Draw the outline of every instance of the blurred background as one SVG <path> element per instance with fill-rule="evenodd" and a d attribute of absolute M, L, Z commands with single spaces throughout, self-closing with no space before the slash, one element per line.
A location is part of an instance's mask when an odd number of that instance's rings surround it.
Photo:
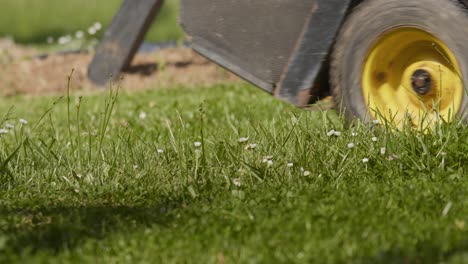
<path fill-rule="evenodd" d="M 0 11 L 0 37 L 8 37 L 13 39 L 16 43 L 42 45 L 52 41 L 56 42 L 61 37 L 69 35 L 75 38 L 76 32 L 83 32 L 85 35 L 92 26 L 96 23 L 101 24 L 103 29 L 107 27 L 118 10 L 123 0 L 1 0 Z M 179 0 L 167 0 L 162 11 L 155 22 L 158 26 L 153 26 L 147 36 L 147 41 L 152 42 L 163 42 L 171 40 L 180 40 L 184 37 L 182 31 L 178 25 L 177 20 Z M 98 30 L 94 37 L 98 38 L 102 35 L 104 30 Z"/>
<path fill-rule="evenodd" d="M 68 89 L 67 76 L 74 69 L 72 90 L 93 91 L 99 87 L 88 80 L 88 68 L 95 54 L 94 52 L 101 38 L 122 4 L 124 0 L 0 0 L 0 96 L 63 94 Z M 143 44 L 129 66 L 122 71 L 123 81 L 119 84 L 128 90 L 153 89 L 182 86 L 194 87 L 215 85 L 239 80 L 201 57 L 186 46 L 184 42 L 184 35 L 178 24 L 179 0 L 166 0 L 161 11 L 150 29 Z"/>

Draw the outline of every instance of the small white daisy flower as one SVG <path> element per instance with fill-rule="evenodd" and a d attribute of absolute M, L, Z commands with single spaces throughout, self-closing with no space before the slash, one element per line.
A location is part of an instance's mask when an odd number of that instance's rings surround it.
<path fill-rule="evenodd" d="M 146 119 L 147 115 L 146 113 L 142 111 L 141 113 L 140 111 L 139 118 L 142 119 Z"/>
<path fill-rule="evenodd" d="M 350 149 L 352 149 L 356 146 L 355 145 L 354 143 L 350 143 L 346 146 Z"/>
<path fill-rule="evenodd" d="M 194 146 L 197 147 L 201 147 L 202 143 L 200 142 L 194 142 Z"/>
<path fill-rule="evenodd" d="M 362 161 L 364 163 L 368 163 L 369 162 L 369 158 L 363 158 Z"/>
<path fill-rule="evenodd" d="M 378 140 L 378 138 L 376 137 L 372 137 L 372 139 L 370 139 L 374 142 L 377 142 Z"/>
<path fill-rule="evenodd" d="M 63 45 L 65 45 L 67 43 L 67 39 L 63 37 L 60 37 L 58 40 L 58 44 Z"/>
<path fill-rule="evenodd" d="M 304 171 L 303 174 L 305 176 L 310 176 L 311 174 L 311 172 L 309 171 Z"/>
<path fill-rule="evenodd" d="M 102 29 L 102 24 L 99 22 L 95 22 L 93 26 L 96 31 L 98 31 Z"/>
<path fill-rule="evenodd" d="M 287 163 L 287 167 L 290 168 L 291 168 L 295 165 L 292 163 Z"/>
<path fill-rule="evenodd" d="M 95 35 L 97 31 L 96 30 L 94 27 L 90 27 L 88 30 L 89 35 Z"/>
<path fill-rule="evenodd" d="M 84 36 L 84 35 L 83 31 L 78 31 L 75 33 L 75 37 L 78 39 L 82 39 Z"/>
<path fill-rule="evenodd" d="M 386 153 L 386 149 L 387 148 L 383 147 L 380 149 L 380 153 L 381 155 L 385 155 Z"/>
<path fill-rule="evenodd" d="M 237 187 L 240 187 L 241 185 L 241 180 L 238 178 L 236 178 L 232 180 L 233 184 Z"/>
<path fill-rule="evenodd" d="M 2 129 L 4 128 L 0 129 L 0 134 L 7 134 L 8 132 L 8 130 L 6 129 Z"/>
<path fill-rule="evenodd" d="M 19 122 L 24 125 L 28 124 L 28 121 L 24 119 L 20 118 L 22 119 L 19 119 Z"/>
<path fill-rule="evenodd" d="M 65 36 L 63 36 L 58 39 L 58 43 L 61 45 L 65 45 L 69 43 L 70 41 L 71 43 L 72 37 L 69 35 Z"/>
<path fill-rule="evenodd" d="M 14 125 L 8 123 L 5 125 L 7 129 L 14 129 Z"/>
<path fill-rule="evenodd" d="M 157 153 L 161 154 L 164 153 L 164 149 L 157 149 Z"/>
<path fill-rule="evenodd" d="M 257 146 L 257 144 L 253 143 L 252 144 L 248 144 L 245 148 L 247 150 L 251 150 L 256 148 Z"/>
<path fill-rule="evenodd" d="M 327 136 L 332 137 L 330 136 L 335 136 L 337 137 L 341 135 L 341 132 L 333 130 L 332 130 L 328 132 L 327 135 Z"/>
<path fill-rule="evenodd" d="M 242 137 L 238 139 L 239 144 L 240 143 L 244 143 L 248 141 L 250 139 L 247 137 Z"/>

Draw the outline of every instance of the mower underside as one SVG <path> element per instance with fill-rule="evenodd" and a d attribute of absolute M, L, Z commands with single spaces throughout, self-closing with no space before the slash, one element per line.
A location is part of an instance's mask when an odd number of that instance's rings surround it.
<path fill-rule="evenodd" d="M 292 103 L 302 106 L 308 103 L 313 85 L 328 54 L 349 6 L 349 0 L 267 0 L 263 1 L 241 0 L 182 0 L 181 22 L 186 32 L 190 36 L 195 50 L 264 90 Z"/>

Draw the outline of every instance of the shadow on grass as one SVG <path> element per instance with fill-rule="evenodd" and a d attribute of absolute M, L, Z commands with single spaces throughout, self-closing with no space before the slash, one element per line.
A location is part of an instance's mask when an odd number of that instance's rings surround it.
<path fill-rule="evenodd" d="M 135 229 L 147 226 L 159 225 L 165 227 L 173 220 L 169 213 L 180 205 L 174 203 L 148 207 L 130 207 L 126 206 L 110 207 L 70 207 L 42 208 L 31 210 L 22 210 L 0 209 L 3 221 L 0 221 L 0 236 L 6 236 L 7 240 L 5 251 L 12 254 L 20 254 L 25 252 L 32 253 L 45 250 L 56 254 L 65 249 L 69 250 L 78 246 L 87 240 L 92 239 L 98 240 L 103 239 L 109 234 L 117 232 L 130 232 Z"/>
<path fill-rule="evenodd" d="M 436 239 L 428 241 L 422 241 L 418 243 L 415 249 L 401 249 L 395 248 L 381 252 L 378 256 L 361 259 L 356 263 L 393 263 L 397 264 L 402 263 L 425 263 L 443 263 L 455 261 L 455 263 L 467 263 L 468 259 L 468 241 L 467 239 L 460 241 L 454 246 L 449 249 L 440 244 L 444 242 L 441 241 Z"/>

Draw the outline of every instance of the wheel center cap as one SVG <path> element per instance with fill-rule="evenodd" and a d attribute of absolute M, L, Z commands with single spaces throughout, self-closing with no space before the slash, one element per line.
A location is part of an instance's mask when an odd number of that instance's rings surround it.
<path fill-rule="evenodd" d="M 413 74 L 411 78 L 412 87 L 415 92 L 420 95 L 425 95 L 430 92 L 432 84 L 431 74 L 427 71 L 422 69 L 417 69 Z"/>

